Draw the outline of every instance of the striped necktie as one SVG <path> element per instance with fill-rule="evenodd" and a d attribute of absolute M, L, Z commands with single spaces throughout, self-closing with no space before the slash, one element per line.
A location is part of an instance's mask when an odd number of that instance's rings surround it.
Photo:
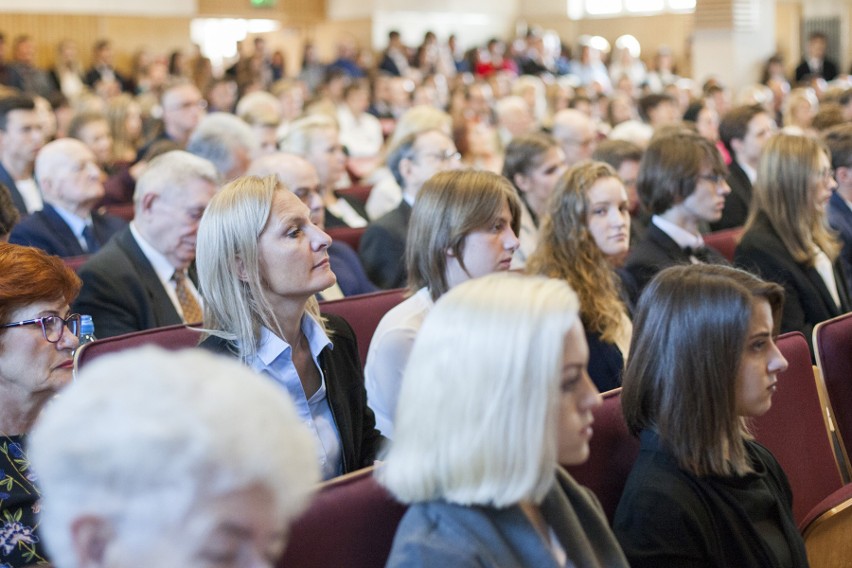
<path fill-rule="evenodd" d="M 201 307 L 190 290 L 186 281 L 187 276 L 185 272 L 181 270 L 176 270 L 172 278 L 175 283 L 176 294 L 186 323 L 194 324 L 201 322 L 203 318 Z"/>

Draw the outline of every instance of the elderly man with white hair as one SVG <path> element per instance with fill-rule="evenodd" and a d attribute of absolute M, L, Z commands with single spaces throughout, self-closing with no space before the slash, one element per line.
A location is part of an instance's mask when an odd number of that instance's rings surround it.
<path fill-rule="evenodd" d="M 252 159 L 258 154 L 260 146 L 259 141 L 255 133 L 247 123 L 233 115 L 226 113 L 212 113 L 203 118 L 190 137 L 186 150 L 190 153 L 210 161 L 214 164 L 223 182 L 227 182 L 243 175 Z"/>
<path fill-rule="evenodd" d="M 10 236 L 10 243 L 38 247 L 49 254 L 65 257 L 73 257 L 96 253 L 114 235 L 127 225 L 126 221 L 114 216 L 100 214 L 92 210 L 104 194 L 104 187 L 101 181 L 101 172 L 92 153 L 84 143 L 74 139 L 66 138 L 50 142 L 39 151 L 35 161 L 35 174 L 41 188 L 44 201 L 44 209 L 33 213 L 16 225 Z"/>
<path fill-rule="evenodd" d="M 302 157 L 292 154 L 280 152 L 274 154 L 263 156 L 253 161 L 246 174 L 260 176 L 274 175 L 309 208 L 312 222 L 325 231 L 325 211 L 322 198 L 319 193 L 319 177 L 313 165 Z M 341 241 L 333 241 L 327 250 L 331 269 L 337 278 L 337 282 L 319 295 L 325 300 L 338 299 L 342 297 L 377 291 L 377 287 L 369 281 L 357 253 L 347 244 Z"/>
<path fill-rule="evenodd" d="M 84 286 L 74 306 L 78 312 L 93 315 L 99 337 L 106 337 L 168 325 L 200 322 L 202 315 L 200 297 L 194 283 L 196 279 L 194 265 L 198 227 L 203 213 L 218 187 L 219 178 L 213 163 L 183 151 L 171 151 L 152 160 L 138 180 L 134 196 L 134 219 L 128 228 L 120 232 L 79 270 Z"/>
<path fill-rule="evenodd" d="M 32 434 L 29 454 L 42 492 L 41 532 L 53 564 L 58 568 L 182 566 L 200 568 L 271 568 L 285 547 L 288 525 L 304 508 L 319 477 L 313 441 L 284 391 L 238 363 L 196 349 L 173 354 L 151 346 L 97 360 L 42 414 Z"/>
<path fill-rule="evenodd" d="M 597 134 L 595 124 L 585 113 L 575 109 L 563 109 L 556 113 L 553 120 L 552 135 L 558 141 L 566 156 L 566 165 L 571 166 L 581 161 L 589 159 L 596 148 L 597 142 Z"/>

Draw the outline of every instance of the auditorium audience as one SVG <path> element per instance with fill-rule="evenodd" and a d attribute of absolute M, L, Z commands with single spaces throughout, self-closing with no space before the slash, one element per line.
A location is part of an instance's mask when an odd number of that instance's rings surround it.
<path fill-rule="evenodd" d="M 757 171 L 763 149 L 776 130 L 776 123 L 764 107 L 757 105 L 737 106 L 727 113 L 720 123 L 719 130 L 720 137 L 732 159 L 726 180 L 731 191 L 726 200 L 722 216 L 719 220 L 709 224 L 713 231 L 743 226 L 749 214 L 752 198 L 753 186 L 757 177 Z"/>
<path fill-rule="evenodd" d="M 72 352 L 77 347 L 80 330 L 80 316 L 70 313 L 69 307 L 80 289 L 80 279 L 61 260 L 35 248 L 0 243 L 0 331 L 0 468 L 4 489 L 0 494 L 0 543 L 0 561 L 7 566 L 18 568 L 46 560 L 44 544 L 37 533 L 40 490 L 36 484 L 37 478 L 29 466 L 26 443 L 29 432 L 41 411 L 72 378 Z"/>
<path fill-rule="evenodd" d="M 331 286 L 336 280 L 329 266 L 327 249 L 331 239 L 311 221 L 309 208 L 273 176 L 260 177 L 246 176 L 229 183 L 213 198 L 201 221 L 198 237 L 198 272 L 204 299 L 204 328 L 208 335 L 201 345 L 209 350 L 236 357 L 255 371 L 264 375 L 290 394 L 301 420 L 308 425 L 316 443 L 317 458 L 324 480 L 371 465 L 383 439 L 375 427 L 374 413 L 368 408 L 354 332 L 345 319 L 329 314 L 321 316 L 315 295 Z"/>
<path fill-rule="evenodd" d="M 0 99 L 0 182 L 10 190 L 13 201 L 22 216 L 40 210 L 44 204 L 41 193 L 33 177 L 34 162 L 37 154 L 44 144 L 45 140 L 33 100 L 30 96 L 14 95 Z"/>
<path fill-rule="evenodd" d="M 373 283 L 384 289 L 400 288 L 406 286 L 405 249 L 411 211 L 419 191 L 425 182 L 435 173 L 458 168 L 460 157 L 452 140 L 440 130 L 428 130 L 413 134 L 402 140 L 387 160 L 390 169 L 402 190 L 403 198 L 398 207 L 369 225 L 361 239 L 359 254 L 368 276 Z"/>
<path fill-rule="evenodd" d="M 396 418 L 395 436 L 385 463 L 377 472 L 378 478 L 399 501 L 410 505 L 397 530 L 387 567 L 465 566 L 504 567 L 550 566 L 628 566 L 595 497 L 558 466 L 582 464 L 588 458 L 593 410 L 600 404 L 600 396 L 585 371 L 588 355 L 579 318 L 577 297 L 564 281 L 513 274 L 495 274 L 461 284 L 440 298 L 419 332 L 404 378 Z"/>
<path fill-rule="evenodd" d="M 85 285 L 75 305 L 76 310 L 93 316 L 98 334 L 101 338 L 168 325 L 201 322 L 200 297 L 197 290 L 194 263 L 198 226 L 205 208 L 217 189 L 219 181 L 215 168 L 210 162 L 183 151 L 172 151 L 152 160 L 138 181 L 134 197 L 134 220 L 81 267 L 79 273 Z"/>
<path fill-rule="evenodd" d="M 770 452 L 752 439 L 747 420 L 768 412 L 780 374 L 788 365 L 775 343 L 784 296 L 782 287 L 726 266 L 696 265 L 669 268 L 658 275 L 644 291 L 637 310 L 631 352 L 642 355 L 631 358 L 623 378 L 622 405 L 627 427 L 641 441 L 641 450 L 629 476 L 615 515 L 613 529 L 632 567 L 684 566 L 757 568 L 808 565 L 805 548 L 792 513 L 793 496 L 785 474 Z"/>
<path fill-rule="evenodd" d="M 376 415 L 377 428 L 388 438 L 392 438 L 397 402 L 406 364 L 419 329 L 437 299 L 450 289 L 464 281 L 497 271 L 509 270 L 515 250 L 520 246 L 517 236 L 520 223 L 520 203 L 514 191 L 505 179 L 495 174 L 467 170 L 438 173 L 431 177 L 420 190 L 411 218 L 405 256 L 410 296 L 381 319 L 370 344 L 365 367 L 365 379 L 369 405 Z"/>
<path fill-rule="evenodd" d="M 94 254 L 116 234 L 127 226 L 127 221 L 111 215 L 98 213 L 93 208 L 104 196 L 104 187 L 101 181 L 102 173 L 97 164 L 94 154 L 80 141 L 69 138 L 52 141 L 43 147 L 36 158 L 35 173 L 44 198 L 44 208 L 24 218 L 13 230 L 10 236 L 10 243 L 37 247 L 52 255 L 71 257 Z"/>
<path fill-rule="evenodd" d="M 195 350 L 173 353 L 150 347 L 106 357 L 83 369 L 80 377 L 43 415 L 33 432 L 30 454 L 43 494 L 42 534 L 54 567 L 65 568 L 88 566 L 180 566 L 236 568 L 272 566 L 286 545 L 288 524 L 304 509 L 318 477 L 312 440 L 285 394 L 238 364 Z M 120 380 L 116 380 L 116 369 L 122 369 Z"/>
<path fill-rule="evenodd" d="M 524 268 L 529 257 L 538 246 L 541 222 L 548 212 L 547 205 L 557 182 L 566 170 L 565 154 L 560 145 L 549 135 L 542 133 L 531 133 L 514 138 L 507 146 L 502 175 L 511 182 L 521 200 L 521 216 L 518 236 L 520 243 L 513 260 L 513 268 Z"/>
<path fill-rule="evenodd" d="M 847 288 L 839 262 L 841 242 L 827 226 L 826 214 L 833 189 L 837 187 L 827 148 L 814 138 L 779 133 L 767 143 L 760 161 L 750 215 L 745 226 L 745 231 L 736 249 L 734 262 L 767 280 L 781 284 L 787 293 L 780 324 L 781 332 L 800 331 L 810 339 L 814 325 L 851 310 Z"/>
<path fill-rule="evenodd" d="M 630 251 L 625 268 L 632 275 L 640 292 L 656 273 L 670 265 L 686 263 L 725 263 L 723 257 L 712 249 L 705 247 L 701 232 L 703 224 L 720 220 L 730 189 L 725 181 L 727 170 L 717 149 L 712 143 L 696 134 L 677 131 L 656 137 L 645 151 L 641 161 L 637 188 L 644 207 L 653 215 L 646 234 Z"/>

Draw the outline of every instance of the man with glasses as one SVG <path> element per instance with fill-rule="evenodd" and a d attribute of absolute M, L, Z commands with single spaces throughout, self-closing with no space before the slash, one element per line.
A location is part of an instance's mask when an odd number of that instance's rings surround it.
<path fill-rule="evenodd" d="M 92 315 L 100 338 L 126 333 L 180 323 L 196 323 L 202 320 L 201 300 L 195 285 L 194 261 L 198 224 L 207 205 L 217 190 L 219 179 L 214 166 L 208 161 L 183 151 L 172 151 L 152 160 L 138 181 L 134 196 L 134 219 L 128 228 L 119 233 L 79 270 L 84 286 L 75 305 L 76 311 Z"/>
<path fill-rule="evenodd" d="M 581 161 L 590 159 L 597 145 L 597 134 L 595 126 L 591 119 L 584 113 L 575 109 L 563 109 L 554 115 L 552 130 L 552 134 L 562 148 L 566 158 L 566 165 L 570 167 Z"/>
<path fill-rule="evenodd" d="M 310 209 L 311 222 L 325 231 L 325 210 L 322 198 L 319 193 L 319 175 L 311 163 L 299 156 L 279 152 L 253 160 L 248 169 L 247 175 L 265 176 L 274 175 Z M 324 300 L 338 299 L 347 296 L 372 292 L 376 291 L 376 287 L 370 282 L 366 275 L 356 252 L 345 242 L 333 240 L 327 250 L 331 269 L 337 278 L 336 284 L 320 293 L 320 297 Z"/>
<path fill-rule="evenodd" d="M 160 99 L 162 129 L 157 136 L 142 147 L 137 154 L 137 159 L 141 159 L 155 142 L 162 140 L 169 140 L 175 143 L 181 148 L 185 148 L 191 135 L 204 115 L 208 104 L 203 98 L 199 90 L 191 82 L 184 80 L 178 80 L 165 87 Z"/>
<path fill-rule="evenodd" d="M 387 158 L 388 166 L 402 190 L 403 198 L 399 206 L 368 226 L 361 240 L 359 253 L 367 275 L 374 284 L 384 289 L 400 288 L 406 285 L 407 275 L 404 256 L 409 219 L 419 189 L 434 173 L 459 168 L 460 157 L 452 140 L 440 130 L 427 130 L 407 136 Z"/>

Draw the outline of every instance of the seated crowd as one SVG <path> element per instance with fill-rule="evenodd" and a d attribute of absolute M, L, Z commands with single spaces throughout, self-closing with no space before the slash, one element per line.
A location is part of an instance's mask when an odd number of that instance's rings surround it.
<path fill-rule="evenodd" d="M 774 343 L 778 334 L 798 330 L 810 338 L 815 325 L 852 310 L 852 82 L 825 76 L 830 67 L 806 68 L 794 87 L 776 70 L 736 99 L 715 79 L 697 90 L 673 72 L 670 52 L 660 49 L 650 72 L 638 58 L 637 46 L 621 45 L 607 67 L 594 47 L 581 44 L 578 59 L 547 51 L 540 33 L 459 53 L 428 34 L 419 50 L 409 50 L 394 31 L 376 69 L 365 69 L 351 50 L 324 66 L 307 53 L 299 77 L 288 78 L 260 37 L 220 79 L 201 72 L 203 57 L 181 66 L 181 53 L 127 78 L 112 66 L 109 41 L 97 42 L 88 74 L 65 45 L 50 75 L 26 60 L 27 36 L 15 43 L 15 62 L 1 68 L 0 134 L 0 566 L 273 566 L 286 546 L 288 525 L 307 507 L 318 482 L 375 465 L 375 479 L 407 509 L 391 547 L 387 566 L 807 566 L 804 544 L 793 519 L 791 486 L 776 459 L 752 437 L 747 420 L 767 413 L 786 361 Z M 611 524 L 594 495 L 562 468 L 585 463 L 600 393 L 621 387 L 625 422 L 642 447 Z M 79 381 L 69 385 L 82 328 L 81 314 L 92 316 L 99 339 L 183 323 L 202 330 L 201 348 L 174 354 L 150 348 L 115 355 L 81 368 Z M 323 310 L 329 301 L 403 287 L 407 298 L 383 315 L 361 361 L 355 323 Z M 707 234 L 735 230 L 735 252 L 727 255 L 706 245 Z"/>

